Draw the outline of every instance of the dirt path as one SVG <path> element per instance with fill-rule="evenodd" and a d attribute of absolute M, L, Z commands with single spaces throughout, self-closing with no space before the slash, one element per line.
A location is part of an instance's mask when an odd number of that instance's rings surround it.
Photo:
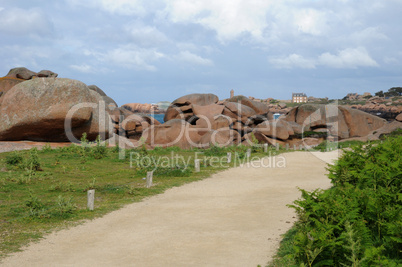
<path fill-rule="evenodd" d="M 312 190 L 316 188 L 327 188 L 331 185 L 325 174 L 326 161 L 330 162 L 338 157 L 338 151 L 326 153 L 293 152 L 277 156 L 275 160 L 267 158 L 262 162 L 267 166 L 270 162 L 272 167 L 262 167 L 258 164 L 229 169 L 204 180 L 168 190 L 163 194 L 129 205 L 124 208 L 97 219 L 71 229 L 60 231 L 49 235 L 39 242 L 31 245 L 23 252 L 15 254 L 3 261 L 2 266 L 250 266 L 265 265 L 274 254 L 279 244 L 281 234 L 285 233 L 296 219 L 293 210 L 285 206 L 301 196 L 296 187 Z M 282 164 L 285 159 L 286 168 L 279 168 Z"/>

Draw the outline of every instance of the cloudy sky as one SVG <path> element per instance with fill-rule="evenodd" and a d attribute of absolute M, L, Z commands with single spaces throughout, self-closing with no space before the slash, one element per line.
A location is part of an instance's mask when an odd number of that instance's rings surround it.
<path fill-rule="evenodd" d="M 58 73 L 60 77 L 76 79 L 88 84 L 96 84 L 120 105 L 131 102 L 150 103 L 165 100 L 171 101 L 183 95 L 191 93 L 215 93 L 221 98 L 227 98 L 231 89 L 237 94 L 262 98 L 290 99 L 291 92 L 305 92 L 308 96 L 336 98 L 341 98 L 350 92 L 375 92 L 402 85 L 402 0 L 205 0 L 60 0 L 56 1 L 40 0 L 0 0 L 0 76 L 6 75 L 10 68 L 24 66 L 34 71 L 48 69 Z"/>

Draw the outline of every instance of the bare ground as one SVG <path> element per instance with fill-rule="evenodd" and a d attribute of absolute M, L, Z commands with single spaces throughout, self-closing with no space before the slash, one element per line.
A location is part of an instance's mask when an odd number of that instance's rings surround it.
<path fill-rule="evenodd" d="M 214 175 L 207 179 L 171 189 L 160 195 L 149 198 L 141 202 L 128 205 L 99 219 L 87 222 L 71 229 L 62 230 L 49 235 L 37 243 L 31 245 L 22 252 L 13 254 L 2 262 L 2 266 L 250 266 L 265 265 L 276 252 L 282 235 L 290 228 L 296 219 L 294 211 L 286 206 L 301 196 L 297 187 L 310 190 L 318 188 L 324 189 L 330 187 L 330 181 L 325 175 L 326 162 L 331 162 L 338 157 L 338 151 L 323 153 L 295 152 L 264 159 L 263 164 L 272 166 L 261 167 L 261 163 L 254 162 L 253 166 L 244 166 L 230 169 Z M 285 159 L 286 167 L 279 169 L 278 162 L 283 163 Z"/>

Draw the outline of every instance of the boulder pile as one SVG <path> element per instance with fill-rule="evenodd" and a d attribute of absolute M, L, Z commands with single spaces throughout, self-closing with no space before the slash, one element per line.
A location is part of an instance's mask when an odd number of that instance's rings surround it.
<path fill-rule="evenodd" d="M 9 71 L 8 75 L 0 79 L 0 141 L 13 141 L 24 140 L 53 142 L 78 141 L 84 132 L 91 141 L 99 135 L 104 139 L 117 140 L 116 137 L 126 138 L 131 144 L 144 144 L 151 148 L 158 146 L 178 146 L 182 148 L 202 147 L 206 148 L 212 145 L 226 146 L 239 144 L 248 145 L 255 143 L 282 144 L 299 144 L 316 145 L 325 139 L 340 140 L 352 138 L 376 137 L 375 132 L 381 133 L 400 127 L 402 119 L 399 115 L 391 126 L 383 119 L 365 112 L 343 106 L 329 105 L 307 104 L 293 108 L 287 107 L 286 103 L 275 103 L 275 109 L 285 114 L 278 119 L 274 119 L 272 111 L 273 106 L 268 101 L 263 101 L 243 96 L 232 96 L 228 99 L 220 100 L 215 94 L 192 94 L 183 96 L 173 101 L 166 110 L 163 124 L 152 117 L 138 113 L 138 111 L 153 110 L 153 105 L 128 104 L 118 107 L 115 101 L 106 95 L 104 91 L 95 85 L 88 86 L 80 81 L 58 77 L 56 73 L 46 70 L 37 73 L 24 68 L 16 68 Z"/>
<path fill-rule="evenodd" d="M 397 116 L 402 113 L 402 97 L 387 98 L 383 97 L 375 96 L 367 100 L 364 105 L 359 104 L 350 106 L 353 108 L 364 111 L 371 114 L 374 114 L 391 121 L 396 119 Z"/>
<path fill-rule="evenodd" d="M 224 146 L 238 144 L 250 145 L 257 140 L 261 143 L 268 143 L 272 145 L 281 144 L 299 144 L 304 138 L 304 134 L 324 133 L 333 140 L 339 140 L 366 136 L 371 132 L 386 126 L 387 122 L 379 117 L 357 110 L 342 106 L 330 105 L 308 104 L 293 108 L 285 115 L 275 121 L 267 105 L 243 96 L 235 96 L 220 102 L 216 95 L 210 94 L 191 94 L 179 98 L 172 102 L 165 115 L 165 123 L 158 125 L 151 125 L 143 131 L 142 137 L 150 147 L 161 146 L 179 146 L 183 148 L 198 147 L 208 147 L 212 145 Z M 309 145 L 316 145 L 324 139 L 308 138 Z"/>

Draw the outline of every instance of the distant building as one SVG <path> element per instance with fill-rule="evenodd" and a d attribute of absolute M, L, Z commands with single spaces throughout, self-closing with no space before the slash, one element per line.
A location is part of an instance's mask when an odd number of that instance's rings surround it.
<path fill-rule="evenodd" d="M 292 93 L 292 103 L 306 103 L 308 101 L 307 97 L 305 93 Z"/>

